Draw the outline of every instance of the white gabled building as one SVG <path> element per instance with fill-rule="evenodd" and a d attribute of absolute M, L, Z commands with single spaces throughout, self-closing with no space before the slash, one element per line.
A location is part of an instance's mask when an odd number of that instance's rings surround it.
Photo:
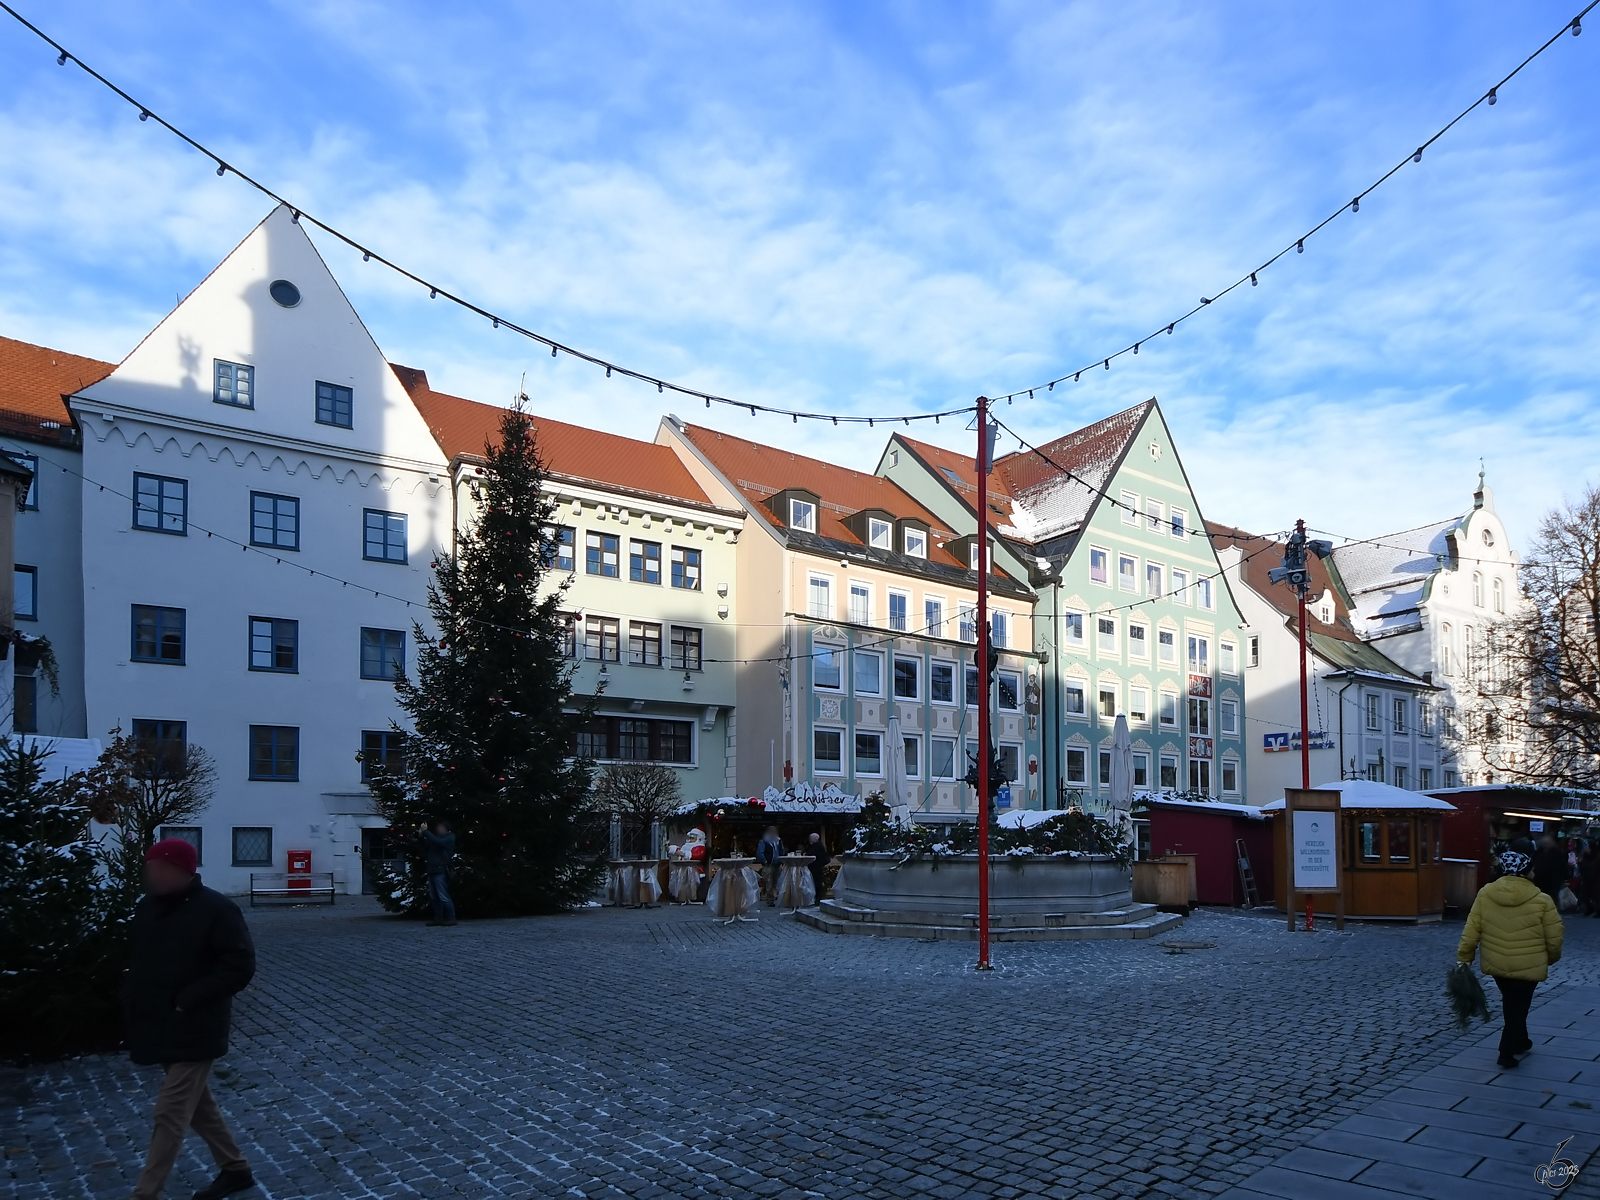
<path fill-rule="evenodd" d="M 1354 632 L 1412 673 L 1442 688 L 1440 699 L 1441 758 L 1438 787 L 1496 782 L 1478 749 L 1486 737 L 1484 722 L 1494 706 L 1482 693 L 1494 687 L 1504 663 L 1496 651 L 1504 623 L 1515 616 L 1524 601 L 1518 578 L 1519 562 L 1481 471 L 1471 508 L 1462 516 L 1336 548 L 1331 559 L 1334 580 L 1350 608 Z M 1517 746 L 1507 742 L 1496 750 L 1496 757 L 1515 757 Z"/>
<path fill-rule="evenodd" d="M 154 741 L 203 746 L 218 766 L 218 796 L 193 829 L 208 880 L 227 891 L 246 890 L 251 872 L 283 871 L 287 850 L 310 849 L 315 871 L 332 870 L 343 888 L 359 890 L 363 828 L 383 826 L 370 809 L 356 752 L 400 717 L 391 682 L 395 660 L 411 665 L 413 620 L 426 620 L 425 590 L 435 552 L 450 543 L 450 490 L 443 455 L 404 388 L 289 209 L 273 211 L 109 376 L 77 391 L 69 401 L 82 433 L 83 684 L 90 735 L 121 727 Z"/>

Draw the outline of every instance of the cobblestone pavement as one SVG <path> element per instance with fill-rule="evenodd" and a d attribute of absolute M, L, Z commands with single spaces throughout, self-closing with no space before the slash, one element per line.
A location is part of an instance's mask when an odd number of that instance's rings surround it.
<path fill-rule="evenodd" d="M 1216 1196 L 1483 1036 L 1454 1029 L 1442 986 L 1460 924 L 1288 934 L 1277 917 L 1202 910 L 1165 940 L 1214 944 L 1180 952 L 1156 942 L 1000 944 L 994 973 L 974 972 L 972 944 L 822 935 L 764 909 L 758 924 L 714 927 L 702 910 L 587 910 L 564 917 L 429 928 L 383 916 L 365 900 L 329 909 L 250 913 L 261 971 L 237 1004 L 235 1049 L 219 1068 L 216 1091 L 268 1197 L 1067 1197 Z M 0 1101 L 8 1195 L 24 1200 L 127 1195 L 141 1159 L 158 1072 L 99 1055 L 13 1074 Z M 1600 921 L 1569 920 L 1569 951 L 1541 996 L 1600 984 Z M 168 1193 L 183 1198 L 213 1173 L 202 1146 L 192 1137 Z"/>

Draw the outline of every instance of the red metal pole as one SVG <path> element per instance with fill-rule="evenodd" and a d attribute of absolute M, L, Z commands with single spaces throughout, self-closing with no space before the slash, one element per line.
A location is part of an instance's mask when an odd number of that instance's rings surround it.
<path fill-rule="evenodd" d="M 990 961 L 989 894 L 988 879 L 989 857 L 988 830 L 989 802 L 989 719 L 990 701 L 987 670 L 990 635 L 987 598 L 989 569 L 987 541 L 988 485 L 988 398 L 980 396 L 977 400 L 978 449 L 977 466 L 977 663 L 979 690 L 978 726 L 978 863 L 979 971 L 992 969 Z"/>

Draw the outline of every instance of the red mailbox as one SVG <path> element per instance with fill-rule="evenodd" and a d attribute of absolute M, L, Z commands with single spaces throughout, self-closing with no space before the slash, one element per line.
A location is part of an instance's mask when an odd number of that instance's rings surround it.
<path fill-rule="evenodd" d="M 287 886 L 292 889 L 305 889 L 310 887 L 312 851 L 308 850 L 290 850 L 287 854 Z"/>

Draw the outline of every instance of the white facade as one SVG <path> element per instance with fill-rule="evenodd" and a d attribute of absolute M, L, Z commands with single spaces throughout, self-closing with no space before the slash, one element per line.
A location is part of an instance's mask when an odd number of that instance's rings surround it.
<path fill-rule="evenodd" d="M 409 670 L 434 552 L 450 543 L 450 498 L 443 457 L 421 417 L 303 231 L 283 208 L 276 210 L 107 377 L 71 400 L 82 434 L 83 688 L 90 736 L 143 721 L 182 722 L 181 736 L 212 754 L 219 774 L 216 798 L 201 818 L 203 871 L 211 884 L 233 893 L 248 889 L 250 872 L 284 871 L 287 850 L 310 849 L 313 871 L 332 871 L 342 888 L 358 891 L 361 828 L 376 826 L 356 758 L 364 731 L 384 731 L 401 716 L 390 681 L 363 677 L 363 628 L 390 631 L 401 639 Z M 349 427 L 318 422 L 318 382 L 348 389 Z M 229 379 L 244 404 L 218 402 L 218 363 L 248 368 L 247 384 Z M 289 626 L 252 626 L 252 617 L 294 623 L 294 661 L 284 652 Z M 299 300 L 288 307 L 270 293 L 278 279 L 293 283 Z M 368 542 L 367 511 L 384 514 L 377 543 Z M 343 418 L 343 404 L 329 404 L 324 416 Z"/>
<path fill-rule="evenodd" d="M 1345 612 L 1326 588 L 1308 600 L 1308 723 L 1311 734 L 1310 769 L 1312 787 L 1349 778 L 1373 779 L 1410 790 L 1441 787 L 1438 690 L 1336 627 Z M 1218 541 L 1218 554 L 1245 623 L 1242 666 L 1248 714 L 1245 733 L 1247 802 L 1258 806 L 1282 799 L 1285 788 L 1302 786 L 1299 638 L 1294 621 L 1252 586 L 1279 557 L 1268 552 L 1251 564 L 1250 578 L 1244 578 L 1242 547 Z"/>
<path fill-rule="evenodd" d="M 1519 561 L 1481 474 L 1472 509 L 1460 517 L 1338 548 L 1332 557 L 1338 580 L 1351 605 L 1354 631 L 1409 671 L 1440 686 L 1442 745 L 1439 778 L 1441 787 L 1493 782 L 1469 734 L 1490 706 L 1479 694 L 1493 670 L 1492 640 L 1502 635 L 1501 625 L 1515 616 L 1524 602 L 1518 577 Z M 1515 748 L 1507 745 L 1496 753 L 1514 754 Z"/>

